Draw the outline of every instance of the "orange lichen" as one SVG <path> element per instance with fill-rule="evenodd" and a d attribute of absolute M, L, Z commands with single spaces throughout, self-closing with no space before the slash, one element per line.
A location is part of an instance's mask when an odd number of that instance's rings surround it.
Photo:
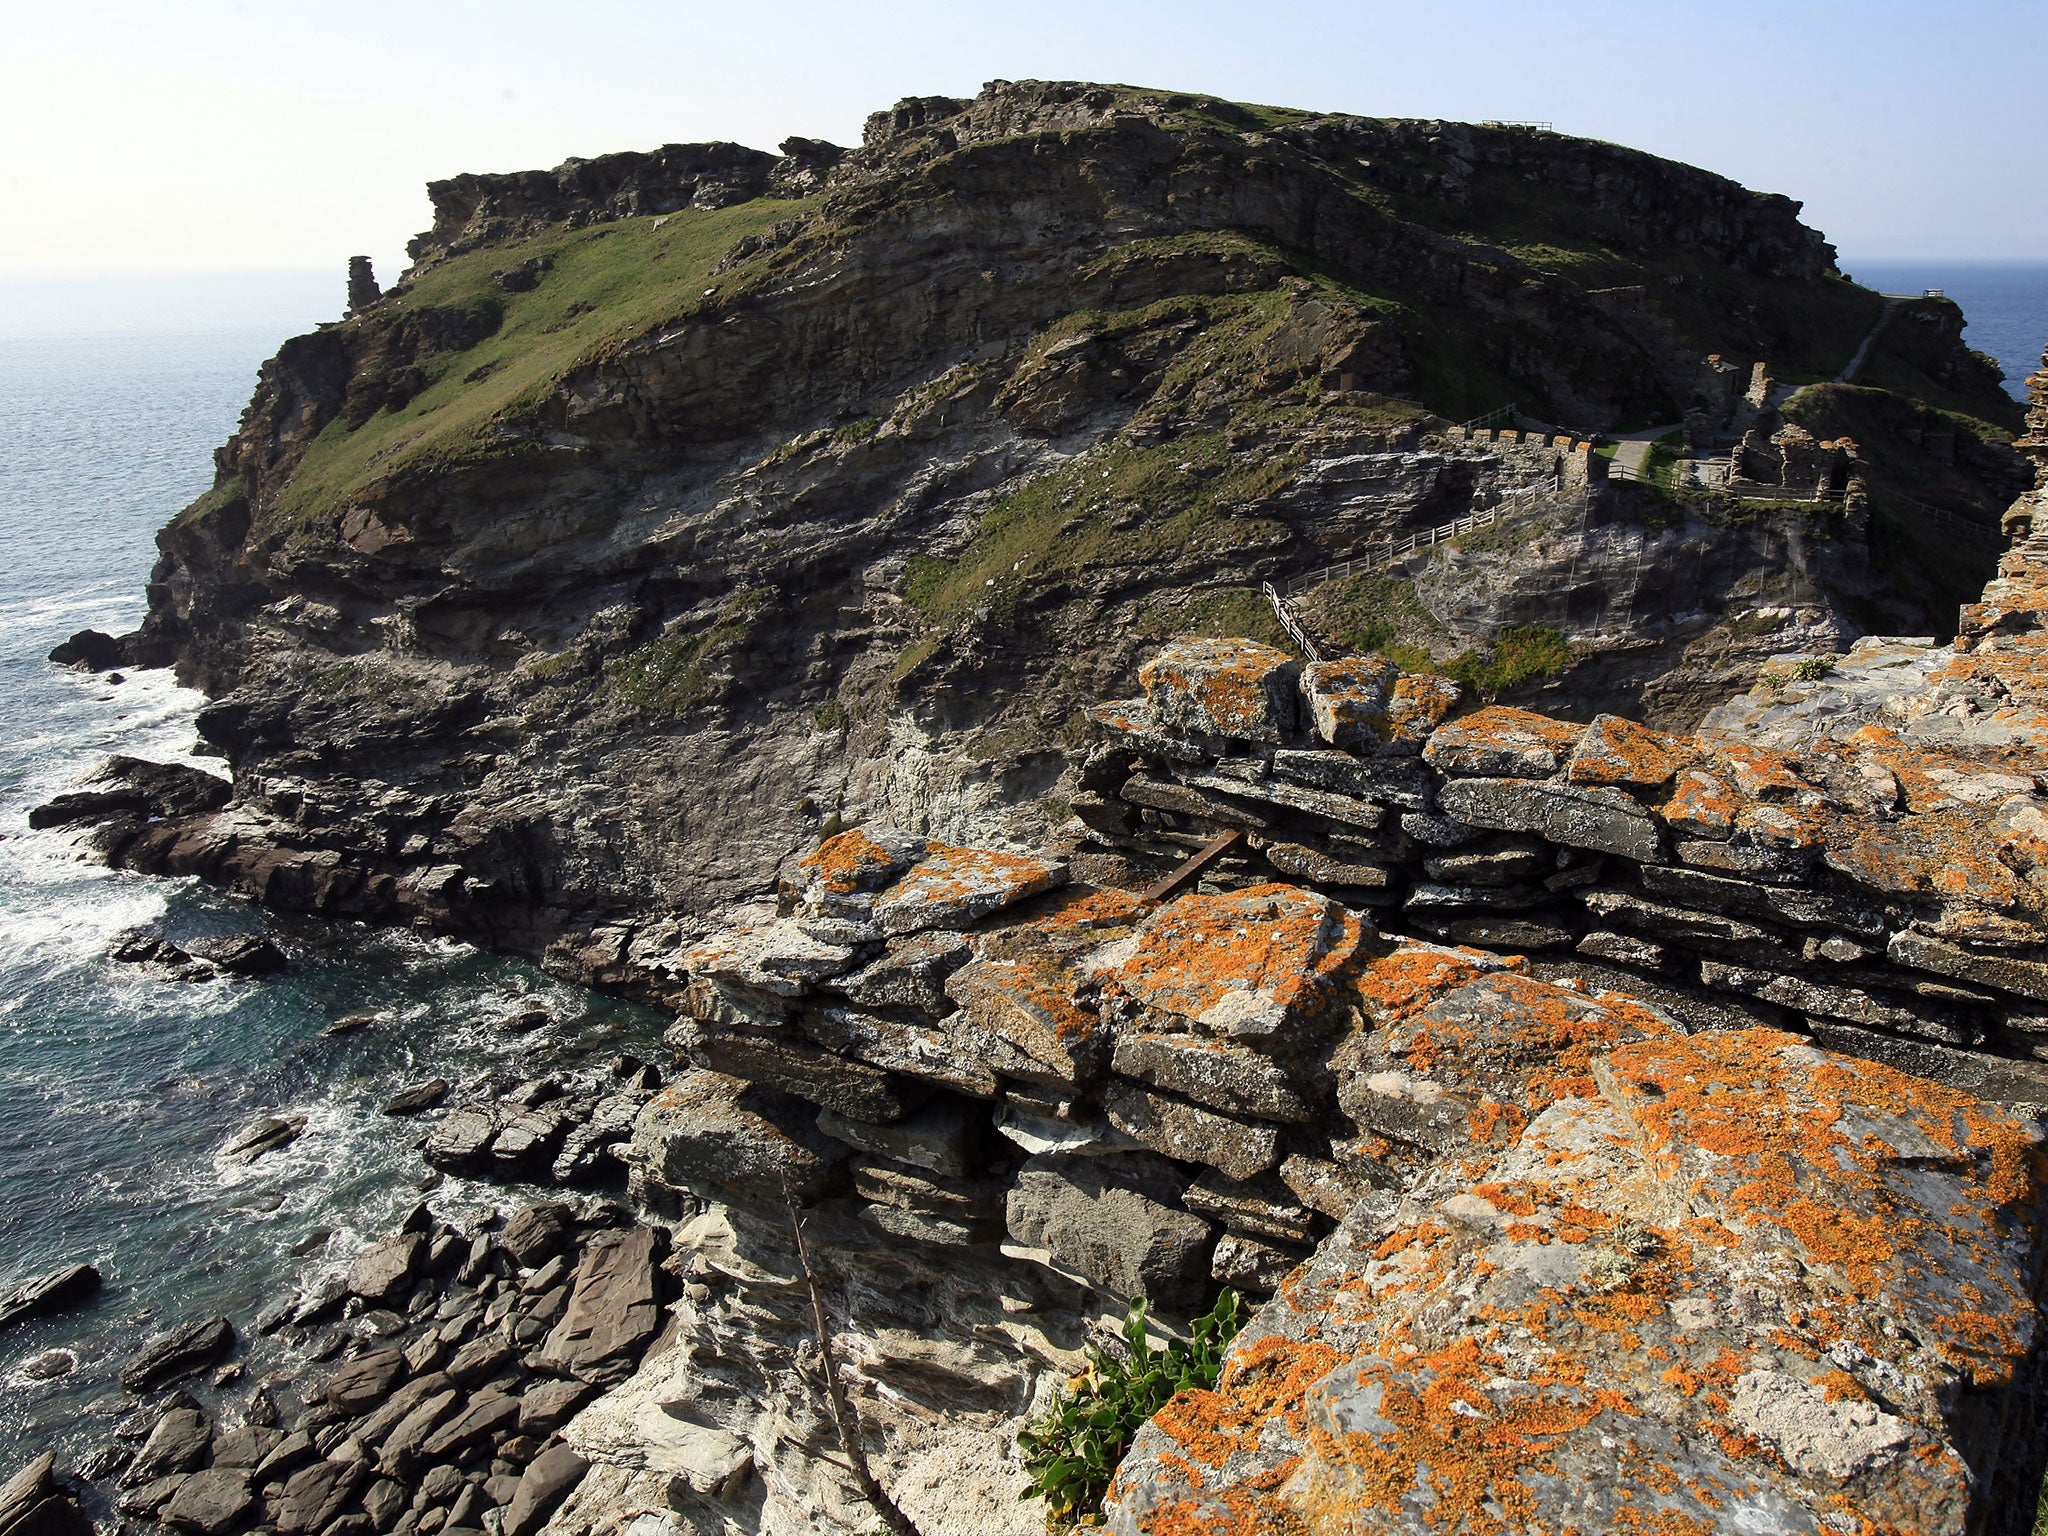
<path fill-rule="evenodd" d="M 1249 1030 L 1276 1028 L 1281 1018 L 1306 1019 L 1327 1011 L 1335 983 L 1351 965 L 1365 930 L 1356 915 L 1328 899 L 1286 884 L 1266 884 L 1226 894 L 1185 896 L 1162 909 L 1140 928 L 1138 946 L 1106 983 L 1143 1005 L 1228 1029 L 1221 1009 Z"/>
<path fill-rule="evenodd" d="M 1192 1460 L 1210 1468 L 1220 1468 L 1233 1456 L 1256 1449 L 1263 1427 L 1274 1418 L 1294 1437 L 1303 1433 L 1302 1406 L 1307 1389 L 1338 1365 L 1340 1357 L 1328 1344 L 1269 1335 L 1235 1347 L 1215 1391 L 1193 1390 L 1178 1393 L 1151 1421 Z"/>
<path fill-rule="evenodd" d="M 901 849 L 892 849 L 878 842 L 862 829 L 855 828 L 832 836 L 797 864 L 799 869 L 813 872 L 819 884 L 830 893 L 843 895 L 874 887 L 905 863 Z"/>
<path fill-rule="evenodd" d="M 1697 755 L 1693 747 L 1685 741 L 1614 715 L 1597 715 L 1579 740 L 1566 767 L 1566 779 L 1576 784 L 1652 788 L 1665 784 Z"/>

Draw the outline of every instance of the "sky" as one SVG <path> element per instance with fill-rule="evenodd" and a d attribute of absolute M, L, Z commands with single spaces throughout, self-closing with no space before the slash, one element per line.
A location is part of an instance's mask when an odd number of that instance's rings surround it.
<path fill-rule="evenodd" d="M 988 78 L 1088 79 L 1150 85 L 1244 100 L 1373 115 L 1552 121 L 1559 130 L 1633 145 L 1796 197 L 1844 256 L 2048 260 L 2048 164 L 2039 112 L 2048 95 L 2048 5 L 2038 0 L 1717 0 L 1519 0 L 1233 0 L 1033 0 L 1028 4 L 779 1 L 750 5 L 614 0 L 353 0 L 319 7 L 299 0 L 71 0 L 67 5 L 10 5 L 0 72 L 0 275 L 289 271 L 339 273 L 352 253 L 369 253 L 387 282 L 403 264 L 403 242 L 430 222 L 424 182 L 458 172 L 553 166 L 566 157 L 716 138 L 770 148 L 791 133 L 857 143 L 863 116 L 907 94 L 971 95 Z"/>

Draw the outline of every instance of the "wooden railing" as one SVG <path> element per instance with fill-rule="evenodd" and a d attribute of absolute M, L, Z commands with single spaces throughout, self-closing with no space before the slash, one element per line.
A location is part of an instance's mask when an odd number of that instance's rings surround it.
<path fill-rule="evenodd" d="M 1307 660 L 1316 662 L 1324 659 L 1319 644 L 1289 609 L 1282 595 L 1271 581 L 1262 582 L 1262 590 L 1283 629 L 1295 642 Z"/>

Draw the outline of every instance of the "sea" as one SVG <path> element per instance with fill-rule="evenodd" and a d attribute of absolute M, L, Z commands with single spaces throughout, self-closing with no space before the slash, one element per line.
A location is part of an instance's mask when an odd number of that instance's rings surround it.
<path fill-rule="evenodd" d="M 51 646 L 85 626 L 120 634 L 140 621 L 156 529 L 211 483 L 211 452 L 233 432 L 263 362 L 285 338 L 338 315 L 341 284 L 330 277 L 0 280 L 0 1293 L 64 1263 L 95 1263 L 105 1283 L 89 1303 L 0 1332 L 0 1481 L 43 1448 L 78 1458 L 134 1406 L 113 1375 L 148 1335 L 190 1319 L 225 1314 L 243 1331 L 269 1302 L 345 1262 L 425 1199 L 439 1216 L 465 1223 L 534 1195 L 433 1178 L 415 1148 L 421 1124 L 380 1113 L 397 1089 L 436 1075 L 473 1088 L 572 1067 L 620 1050 L 658 1061 L 660 1017 L 553 980 L 529 965 L 409 931 L 279 917 L 186 880 L 144 878 L 95 867 L 61 833 L 29 831 L 25 814 L 115 752 L 222 767 L 194 756 L 196 695 L 163 671 L 128 672 L 120 682 L 58 669 L 44 659 Z M 105 956 L 115 936 L 139 927 L 180 940 L 215 933 L 267 933 L 288 954 L 289 969 L 273 978 L 186 982 Z M 296 1143 L 244 1167 L 218 1155 L 237 1130 L 266 1114 L 306 1115 L 309 1127 Z M 292 1368 L 283 1346 L 251 1339 L 248 1369 Z M 540 1004 L 555 1022 L 516 1038 L 498 1024 Z M 214 1389 L 209 1378 L 195 1384 L 204 1401 L 247 1395 L 248 1378 Z M 331 1037 L 325 1027 L 353 1012 L 376 1016 L 369 1028 Z"/>
<path fill-rule="evenodd" d="M 414 932 L 278 917 L 188 881 L 143 878 L 97 868 L 62 833 L 29 831 L 25 814 L 115 752 L 194 762 L 196 695 L 160 670 L 94 678 L 50 666 L 46 652 L 80 627 L 122 633 L 140 620 L 156 529 L 210 484 L 212 451 L 232 433 L 262 363 L 285 338 L 338 315 L 341 283 L 329 276 L 0 279 L 0 1292 L 64 1263 L 94 1262 L 105 1284 L 89 1303 L 0 1332 L 0 1479 L 43 1448 L 78 1457 L 132 1407 L 113 1375 L 146 1336 L 187 1319 L 226 1314 L 242 1331 L 268 1302 L 346 1261 L 424 1198 L 447 1219 L 477 1220 L 509 1193 L 453 1180 L 434 1184 L 414 1148 L 420 1125 L 383 1116 L 380 1106 L 399 1088 L 435 1075 L 472 1087 L 572 1067 L 620 1050 L 659 1060 L 660 1017 L 550 979 L 531 966 Z M 2048 264 L 1870 263 L 1850 266 L 1860 280 L 1894 293 L 1940 286 L 1966 308 L 1970 343 L 2000 359 L 2015 394 L 2048 343 Z M 177 940 L 218 933 L 266 932 L 290 957 L 281 976 L 191 983 L 106 958 L 115 937 L 141 927 Z M 218 1155 L 239 1128 L 266 1114 L 306 1115 L 309 1129 L 294 1145 L 243 1167 Z M 555 1021 L 535 1034 L 511 1038 L 498 1024 L 541 1002 Z M 251 1341 L 251 1369 L 293 1366 L 279 1344 Z M 374 1013 L 373 1026 L 337 1037 L 324 1031 L 339 1016 Z M 247 1380 L 199 1392 L 231 1400 Z"/>

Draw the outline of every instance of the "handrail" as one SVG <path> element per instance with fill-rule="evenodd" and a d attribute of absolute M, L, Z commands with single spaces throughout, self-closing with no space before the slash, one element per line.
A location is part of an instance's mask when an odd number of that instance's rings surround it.
<path fill-rule="evenodd" d="M 1518 402 L 1511 401 L 1470 420 L 1456 424 L 1458 430 L 1478 430 L 1489 426 L 1497 421 L 1513 418 L 1518 410 Z"/>
<path fill-rule="evenodd" d="M 1325 582 L 1380 569 L 1425 548 L 1433 547 L 1465 533 L 1484 528 L 1524 508 L 1526 497 L 1559 497 L 1559 492 L 1553 487 L 1525 487 L 1502 492 L 1502 500 L 1481 513 L 1471 514 L 1446 524 L 1411 534 L 1397 541 L 1389 534 L 1386 548 L 1289 579 L 1278 588 L 1281 595 L 1292 596 Z M 1562 496 L 1560 507 L 1583 503 L 1592 494 L 1588 488 Z"/>
<path fill-rule="evenodd" d="M 1264 581 L 1262 590 L 1282 627 L 1301 649 L 1309 662 L 1319 662 L 1324 659 L 1316 641 L 1291 613 L 1279 591 L 1271 581 Z"/>

